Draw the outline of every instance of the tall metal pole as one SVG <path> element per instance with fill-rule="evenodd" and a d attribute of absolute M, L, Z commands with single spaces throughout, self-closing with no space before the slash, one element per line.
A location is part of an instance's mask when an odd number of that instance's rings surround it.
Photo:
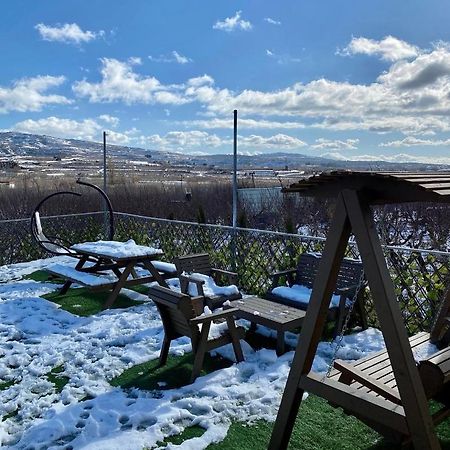
<path fill-rule="evenodd" d="M 104 130 L 103 133 L 103 190 L 106 194 L 107 192 L 107 169 L 106 148 L 106 138 L 107 134 Z M 105 200 L 104 205 L 104 218 L 105 236 L 108 236 L 108 213 L 109 211 L 107 202 Z"/>
<path fill-rule="evenodd" d="M 106 138 L 107 134 L 104 130 L 103 133 L 103 188 L 104 192 L 107 192 L 107 168 L 106 149 Z"/>
<path fill-rule="evenodd" d="M 233 227 L 231 253 L 232 251 L 232 269 L 235 273 L 237 270 L 237 247 L 236 243 L 237 237 L 236 231 L 237 221 L 237 203 L 238 199 L 237 180 L 237 110 L 234 110 L 234 128 L 233 151 L 233 194 L 232 217 L 232 225 Z"/>
<path fill-rule="evenodd" d="M 233 151 L 233 200 L 232 221 L 232 225 L 235 229 L 237 225 L 237 203 L 238 199 L 237 180 L 237 110 L 234 110 L 234 128 Z"/>

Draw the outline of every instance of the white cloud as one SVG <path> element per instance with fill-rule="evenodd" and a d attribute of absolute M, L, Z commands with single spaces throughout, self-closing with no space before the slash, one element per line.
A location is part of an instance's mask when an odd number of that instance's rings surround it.
<path fill-rule="evenodd" d="M 369 161 L 376 162 L 378 161 L 396 163 L 411 163 L 434 164 L 450 164 L 450 157 L 420 156 L 403 153 L 392 155 L 371 155 L 369 154 L 353 156 L 345 156 L 337 152 L 329 152 L 320 156 L 343 161 Z"/>
<path fill-rule="evenodd" d="M 142 59 L 139 57 L 132 57 L 128 58 L 129 65 L 142 65 Z"/>
<path fill-rule="evenodd" d="M 239 30 L 248 31 L 252 29 L 252 25 L 249 21 L 241 19 L 241 15 L 242 11 L 237 11 L 235 15 L 232 17 L 225 18 L 223 21 L 218 20 L 213 26 L 213 29 L 222 30 L 222 31 L 231 32 L 235 30 Z"/>
<path fill-rule="evenodd" d="M 311 148 L 318 149 L 328 149 L 353 150 L 357 149 L 357 144 L 359 143 L 359 139 L 346 139 L 345 141 L 341 140 L 332 140 L 322 138 L 316 139 L 315 144 L 311 145 Z"/>
<path fill-rule="evenodd" d="M 43 40 L 77 44 L 86 43 L 99 37 L 105 34 L 103 30 L 97 32 L 89 31 L 83 31 L 76 23 L 53 26 L 46 25 L 42 23 L 38 23 L 35 27 L 40 34 Z"/>
<path fill-rule="evenodd" d="M 409 90 L 413 91 L 424 90 L 420 100 L 425 107 L 427 102 L 431 104 L 438 101 L 437 95 L 444 91 L 449 92 L 450 66 L 450 49 L 446 46 L 439 46 L 429 53 L 420 54 L 417 58 L 410 62 L 403 61 L 393 65 L 389 71 L 379 76 L 378 80 L 384 84 L 400 90 Z"/>
<path fill-rule="evenodd" d="M 157 149 L 162 149 L 176 151 L 184 151 L 188 152 L 192 150 L 196 151 L 200 147 L 202 151 L 210 152 L 211 149 L 216 149 L 219 147 L 228 146 L 231 152 L 232 138 L 222 138 L 215 134 L 197 130 L 190 130 L 188 131 L 172 131 L 164 135 L 155 134 L 150 136 L 141 138 L 141 145 L 146 145 Z M 252 148 L 256 150 L 291 150 L 307 146 L 306 143 L 297 138 L 283 134 L 278 134 L 271 136 L 265 137 L 257 135 L 242 136 L 238 135 L 238 142 L 239 148 Z"/>
<path fill-rule="evenodd" d="M 306 127 L 302 122 L 285 122 L 265 120 L 258 120 L 246 118 L 238 118 L 238 128 L 241 129 L 302 129 Z M 206 120 L 200 120 L 182 121 L 176 122 L 187 127 L 194 127 L 206 129 L 230 129 L 232 126 L 232 116 L 228 118 L 214 118 Z"/>
<path fill-rule="evenodd" d="M 103 126 L 93 119 L 76 120 L 60 118 L 53 116 L 36 120 L 29 119 L 16 123 L 11 129 L 15 131 L 33 134 L 42 134 L 56 137 L 78 139 L 83 140 L 96 141 L 100 142 L 102 139 L 102 132 L 107 131 L 108 138 L 108 142 L 112 144 L 121 144 L 125 145 L 130 144 L 132 140 L 132 136 L 138 132 L 134 129 L 121 133 L 111 130 L 105 130 Z"/>
<path fill-rule="evenodd" d="M 32 111 L 40 111 L 45 106 L 53 104 L 68 104 L 72 101 L 61 95 L 51 94 L 45 94 L 50 89 L 59 86 L 65 82 L 65 77 L 61 76 L 40 76 L 32 78 L 24 78 L 17 81 L 9 88 L 0 86 L 0 113 L 7 113 L 11 111 L 17 111 L 21 112 Z"/>
<path fill-rule="evenodd" d="M 288 135 L 282 134 L 277 134 L 277 135 L 266 137 L 256 135 L 244 136 L 239 136 L 238 142 L 239 146 L 251 147 L 261 149 L 281 149 L 279 150 L 293 149 L 305 147 L 307 144 L 299 139 Z"/>
<path fill-rule="evenodd" d="M 392 36 L 387 36 L 379 41 L 362 37 L 357 38 L 353 37 L 349 45 L 342 50 L 338 50 L 338 54 L 346 55 L 363 54 L 380 56 L 383 60 L 392 62 L 404 59 L 414 58 L 420 54 L 420 49 L 417 47 Z"/>
<path fill-rule="evenodd" d="M 64 119 L 53 116 L 36 120 L 29 119 L 17 123 L 13 126 L 13 130 L 16 131 L 34 134 L 43 134 L 56 137 L 69 138 L 88 140 L 95 140 L 99 141 L 101 136 L 102 128 L 97 122 L 91 119 L 87 119 L 79 121 L 68 119 Z"/>
<path fill-rule="evenodd" d="M 121 120 L 117 117 L 106 114 L 105 114 L 98 116 L 99 119 L 115 128 L 116 127 L 117 127 L 120 121 Z"/>
<path fill-rule="evenodd" d="M 126 62 L 122 62 L 115 59 L 103 58 L 101 71 L 102 79 L 99 83 L 91 83 L 85 80 L 76 82 L 73 86 L 73 90 L 79 97 L 88 97 L 90 102 L 117 102 L 122 101 L 127 104 L 140 103 L 150 103 L 181 104 L 185 103 L 189 100 L 182 97 L 178 92 L 176 86 L 164 86 L 154 77 L 145 77 L 138 74 L 133 71 L 133 65 L 137 63 L 130 59 Z"/>
<path fill-rule="evenodd" d="M 268 49 L 266 49 L 266 55 L 270 57 L 271 58 L 275 59 L 278 64 L 287 64 L 292 62 L 297 63 L 301 62 L 301 59 L 297 57 L 294 57 L 288 54 L 277 54 L 272 51 Z"/>
<path fill-rule="evenodd" d="M 450 139 L 441 140 L 437 139 L 438 140 L 428 139 L 422 139 L 411 136 L 408 136 L 401 140 L 397 140 L 381 143 L 378 145 L 381 147 L 413 147 L 420 146 L 418 147 L 427 146 L 450 146 Z"/>
<path fill-rule="evenodd" d="M 281 22 L 269 17 L 265 17 L 267 18 L 264 18 L 264 21 L 270 24 L 275 25 L 281 25 Z"/>
<path fill-rule="evenodd" d="M 208 113 L 224 116 L 234 109 L 238 109 L 241 117 L 246 117 L 250 115 L 280 117 L 300 117 L 311 127 L 325 128 L 337 130 L 368 130 L 381 133 L 392 131 L 400 131 L 406 134 L 427 134 L 450 130 L 450 70 L 450 50 L 442 45 L 427 53 L 421 54 L 413 61 L 402 60 L 395 63 L 374 82 L 367 84 L 357 84 L 322 79 L 314 80 L 306 84 L 300 83 L 275 91 L 264 91 L 246 90 L 236 92 L 211 86 L 201 87 L 189 95 L 205 105 Z"/>
<path fill-rule="evenodd" d="M 226 120 L 234 109 L 238 109 L 241 124 L 245 127 L 243 120 L 254 120 L 247 123 L 248 127 L 263 128 L 299 128 L 304 127 L 334 130 L 364 130 L 378 133 L 401 132 L 407 135 L 424 135 L 450 131 L 450 47 L 443 42 L 431 50 L 422 53 L 411 61 L 403 59 L 394 63 L 373 81 L 364 85 L 321 78 L 305 83 L 295 83 L 284 88 L 270 91 L 261 91 L 249 89 L 234 91 L 216 86 L 212 77 L 207 74 L 192 78 L 183 83 L 165 85 L 155 78 L 135 72 L 131 62 L 122 62 L 112 59 L 102 59 L 102 81 L 94 83 L 84 80 L 74 84 L 73 89 L 80 96 L 87 97 L 92 102 L 104 102 L 121 101 L 128 104 L 135 103 L 178 105 L 196 102 L 201 105 L 201 114 L 212 119 L 198 124 L 202 128 L 221 128 L 220 122 Z"/>
<path fill-rule="evenodd" d="M 156 147 L 157 150 L 164 149 L 180 151 L 191 148 L 200 147 L 207 149 L 210 148 L 217 148 L 226 142 L 214 134 L 210 134 L 203 131 L 191 130 L 193 131 L 173 131 L 169 132 L 163 136 L 156 134 L 143 138 L 142 139 L 143 143 L 147 144 L 147 145 Z"/>
<path fill-rule="evenodd" d="M 154 62 L 171 63 L 186 64 L 192 62 L 193 62 L 193 60 L 181 54 L 174 50 L 169 54 L 171 55 L 161 55 L 157 57 L 152 56 L 148 56 L 149 60 L 153 61 Z"/>
<path fill-rule="evenodd" d="M 188 86 L 196 88 L 202 86 L 209 85 L 213 85 L 214 83 L 214 79 L 205 73 L 204 75 L 197 77 L 192 78 L 188 80 L 187 84 Z"/>

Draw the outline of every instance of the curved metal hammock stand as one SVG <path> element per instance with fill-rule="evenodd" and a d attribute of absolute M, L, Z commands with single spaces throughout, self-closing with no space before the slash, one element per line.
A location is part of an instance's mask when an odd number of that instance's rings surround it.
<path fill-rule="evenodd" d="M 40 201 L 33 211 L 31 218 L 31 234 L 39 246 L 45 251 L 58 256 L 64 255 L 76 258 L 81 258 L 82 256 L 72 249 L 71 250 L 72 243 L 60 237 L 46 235 L 43 230 L 39 212 L 43 205 L 51 198 L 61 195 L 71 195 L 81 197 L 83 194 L 71 191 L 59 191 L 49 195 Z M 95 185 L 90 183 L 77 180 L 76 183 L 82 185 L 95 189 L 104 199 L 109 212 L 109 228 L 108 239 L 113 241 L 115 232 L 114 225 L 114 213 L 110 199 L 102 189 Z"/>

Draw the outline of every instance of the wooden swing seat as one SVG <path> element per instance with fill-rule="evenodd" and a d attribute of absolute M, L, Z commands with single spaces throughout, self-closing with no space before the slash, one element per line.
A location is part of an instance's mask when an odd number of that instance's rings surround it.
<path fill-rule="evenodd" d="M 334 364 L 335 370 L 330 375 L 330 380 L 344 384 L 353 388 L 356 395 L 372 395 L 380 399 L 385 399 L 397 405 L 402 406 L 402 401 L 400 396 L 387 350 L 383 350 L 353 363 L 348 363 L 337 359 Z M 428 399 L 434 399 L 444 404 L 443 408 L 433 415 L 433 423 L 438 424 L 450 416 L 450 347 L 446 347 L 433 354 L 426 359 L 418 362 L 418 370 Z M 422 332 L 412 336 L 409 340 L 412 350 L 428 341 L 430 337 L 429 333 Z"/>

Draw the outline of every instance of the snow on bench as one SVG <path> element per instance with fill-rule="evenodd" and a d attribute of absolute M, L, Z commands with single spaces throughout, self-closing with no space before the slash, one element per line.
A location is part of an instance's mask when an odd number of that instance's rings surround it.
<path fill-rule="evenodd" d="M 57 264 L 53 264 L 55 265 L 48 266 L 45 270 L 54 275 L 59 276 L 82 285 L 92 287 L 97 287 L 111 285 L 114 283 L 110 278 L 103 276 L 99 275 L 95 275 L 77 270 L 73 266 L 67 265 Z"/>
<path fill-rule="evenodd" d="M 152 261 L 153 266 L 161 273 L 165 274 L 170 275 L 176 276 L 177 272 L 177 270 L 175 264 L 170 263 L 162 261 Z"/>

